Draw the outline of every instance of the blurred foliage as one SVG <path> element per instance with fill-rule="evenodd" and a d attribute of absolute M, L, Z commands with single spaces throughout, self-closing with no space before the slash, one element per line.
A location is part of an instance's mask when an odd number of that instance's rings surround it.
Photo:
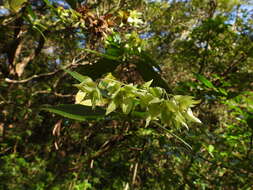
<path fill-rule="evenodd" d="M 158 189 L 234 189 L 251 190 L 253 185 L 253 35 L 252 1 L 248 0 L 163 0 L 159 1 L 143 0 L 86 0 L 5 0 L 0 9 L 0 189 L 40 190 L 49 189 L 55 190 L 122 189 Z"/>

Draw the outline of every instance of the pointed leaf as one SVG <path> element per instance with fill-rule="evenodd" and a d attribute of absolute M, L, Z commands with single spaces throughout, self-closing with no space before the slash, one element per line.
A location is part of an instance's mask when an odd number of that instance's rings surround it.
<path fill-rule="evenodd" d="M 174 98 L 178 104 L 181 111 L 183 111 L 190 107 L 192 107 L 196 104 L 200 103 L 200 101 L 198 100 L 194 100 L 192 96 L 187 96 L 177 95 L 175 96 L 174 97 Z"/>
<path fill-rule="evenodd" d="M 87 82 L 87 80 L 92 81 L 89 77 L 85 76 L 82 75 L 74 71 L 66 70 L 64 71 L 67 72 L 69 74 L 74 78 L 80 82 L 82 82 L 86 80 Z"/>
<path fill-rule="evenodd" d="M 146 122 L 145 127 L 147 127 L 150 123 L 152 119 L 153 118 L 149 115 L 146 119 Z"/>
<path fill-rule="evenodd" d="M 101 53 L 90 49 L 83 49 L 84 51 L 95 54 L 96 55 L 103 57 L 107 59 L 113 60 L 117 60 L 115 61 L 119 60 L 119 58 L 111 55 Z"/>
<path fill-rule="evenodd" d="M 207 87 L 209 88 L 216 89 L 216 88 L 212 83 L 212 82 L 207 79 L 207 78 L 202 75 L 198 74 L 195 74 L 195 77 Z"/>
<path fill-rule="evenodd" d="M 96 108 L 94 111 L 91 107 L 85 106 L 78 104 L 64 104 L 60 105 L 47 107 L 42 108 L 42 110 L 48 111 L 65 117 L 71 119 L 82 121 L 89 119 L 97 119 L 102 118 L 105 116 L 105 112 L 103 109 L 99 108 Z"/>
<path fill-rule="evenodd" d="M 188 107 L 187 114 L 187 119 L 188 119 L 193 122 L 202 123 L 198 118 L 194 116 L 192 110 L 189 108 Z"/>
<path fill-rule="evenodd" d="M 108 106 L 106 110 L 106 115 L 107 115 L 116 110 L 117 106 L 115 102 L 116 101 L 111 101 Z"/>
<path fill-rule="evenodd" d="M 66 2 L 70 5 L 72 9 L 76 9 L 76 8 L 78 1 L 76 0 L 66 0 Z"/>
<path fill-rule="evenodd" d="M 82 66 L 78 67 L 77 71 L 82 74 L 90 77 L 94 80 L 99 78 L 103 76 L 105 74 L 111 72 L 113 72 L 121 62 L 109 59 L 101 58 L 101 59 L 91 65 L 89 64 Z"/>
<path fill-rule="evenodd" d="M 149 88 L 151 85 L 153 81 L 153 79 L 147 82 L 142 85 L 143 88 Z"/>
<path fill-rule="evenodd" d="M 168 93 L 172 93 L 172 91 L 170 87 L 168 86 L 167 82 L 163 79 L 162 78 L 158 72 L 153 69 L 156 68 L 152 66 L 145 60 L 139 60 L 139 61 L 135 63 L 137 67 L 137 69 L 140 74 L 145 81 L 149 81 L 153 79 L 152 85 L 150 86 L 158 86 L 165 89 Z"/>
<path fill-rule="evenodd" d="M 11 11 L 18 12 L 19 10 L 20 9 L 21 9 L 23 4 L 28 1 L 26 0 L 6 0 L 5 3 L 5 7 L 10 9 Z"/>

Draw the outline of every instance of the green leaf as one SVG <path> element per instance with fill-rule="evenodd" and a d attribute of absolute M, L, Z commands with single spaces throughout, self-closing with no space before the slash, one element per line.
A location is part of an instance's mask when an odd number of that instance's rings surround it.
<path fill-rule="evenodd" d="M 183 111 L 189 108 L 189 107 L 193 107 L 196 103 L 197 104 L 201 102 L 198 100 L 194 100 L 192 96 L 187 96 L 178 95 L 174 96 L 174 97 L 178 104 L 181 111 Z"/>
<path fill-rule="evenodd" d="M 91 80 L 93 79 L 91 79 L 88 77 L 84 79 L 84 81 L 79 84 L 75 84 L 74 86 L 81 90 L 85 92 L 91 93 L 95 91 L 97 88 L 96 83 Z"/>
<path fill-rule="evenodd" d="M 119 47 L 115 45 L 111 45 L 104 51 L 106 51 L 106 55 L 109 55 L 115 57 L 121 57 L 123 55 L 124 51 L 124 49 L 123 48 L 119 48 Z"/>
<path fill-rule="evenodd" d="M 152 118 L 154 118 L 158 116 L 161 112 L 161 105 L 158 103 L 153 103 L 148 106 L 148 110 Z"/>
<path fill-rule="evenodd" d="M 168 111 L 165 109 L 161 109 L 161 119 L 162 123 L 166 124 L 167 126 L 171 126 L 173 121 L 175 117 L 173 113 L 169 111 Z"/>
<path fill-rule="evenodd" d="M 66 2 L 70 5 L 72 9 L 76 9 L 77 4 L 77 0 L 66 0 Z"/>
<path fill-rule="evenodd" d="M 153 79 L 143 84 L 142 87 L 147 89 L 148 88 L 150 87 L 153 81 Z"/>
<path fill-rule="evenodd" d="M 218 91 L 223 95 L 227 96 L 228 95 L 227 91 L 223 88 L 218 88 Z"/>
<path fill-rule="evenodd" d="M 153 67 L 159 72 L 160 72 L 162 71 L 159 65 L 151 56 L 152 56 L 150 52 L 148 52 L 142 51 L 140 55 L 141 58 L 147 62 L 147 64 L 148 64 Z"/>
<path fill-rule="evenodd" d="M 144 80 L 147 81 L 153 80 L 152 85 L 153 86 L 157 86 L 165 89 L 168 93 L 172 93 L 172 91 L 170 87 L 168 86 L 167 82 L 163 79 L 162 78 L 160 74 L 154 69 L 155 67 L 149 64 L 148 60 L 140 60 L 137 62 L 133 64 L 136 64 L 137 68 L 138 71 Z"/>
<path fill-rule="evenodd" d="M 149 89 L 149 90 L 153 96 L 155 96 L 161 98 L 163 95 L 165 91 L 163 91 L 165 90 L 159 87 L 153 87 Z"/>
<path fill-rule="evenodd" d="M 49 0 L 43 0 L 46 4 L 48 6 L 52 8 L 54 8 L 52 4 L 51 4 Z"/>
<path fill-rule="evenodd" d="M 213 153 L 215 149 L 213 145 L 208 145 L 207 150 L 209 154 L 213 157 L 214 157 Z"/>
<path fill-rule="evenodd" d="M 32 10 L 32 6 L 30 5 L 28 6 L 27 6 L 26 10 L 27 10 L 29 15 L 33 21 L 37 19 L 35 18 L 37 18 L 35 12 Z"/>
<path fill-rule="evenodd" d="M 149 104 L 149 102 L 153 100 L 154 96 L 153 96 L 150 94 L 144 93 L 144 94 L 140 96 L 140 105 L 142 109 L 145 109 Z"/>
<path fill-rule="evenodd" d="M 64 104 L 60 105 L 47 107 L 42 108 L 42 110 L 48 111 L 62 116 L 67 118 L 76 120 L 83 121 L 89 119 L 99 119 L 104 117 L 105 116 L 105 112 L 104 110 L 100 108 L 96 108 L 96 110 L 93 110 L 91 107 L 78 104 Z"/>
<path fill-rule="evenodd" d="M 139 129 L 138 129 L 137 133 L 142 136 L 146 136 L 151 135 L 156 133 L 157 132 L 153 129 L 141 128 Z"/>
<path fill-rule="evenodd" d="M 109 59 L 103 58 L 101 58 L 101 59 L 91 65 L 89 64 L 82 66 L 78 67 L 77 71 L 80 73 L 81 73 L 90 77 L 94 80 L 99 78 L 103 76 L 103 75 L 107 73 L 112 72 L 116 69 L 118 65 L 122 63 L 122 62 Z"/>
<path fill-rule="evenodd" d="M 106 115 L 107 115 L 116 110 L 117 106 L 115 101 L 111 101 L 108 106 L 106 110 Z"/>
<path fill-rule="evenodd" d="M 195 74 L 195 77 L 206 86 L 206 87 L 211 88 L 216 90 L 216 88 L 212 83 L 212 82 L 207 79 L 207 78 L 202 75 L 198 74 Z"/>
<path fill-rule="evenodd" d="M 126 98 L 124 99 L 123 100 L 123 101 L 121 105 L 122 111 L 124 114 L 129 114 L 133 107 L 133 102 L 134 100 L 130 98 Z"/>
<path fill-rule="evenodd" d="M 4 4 L 5 8 L 9 9 L 14 12 L 18 12 L 22 7 L 22 5 L 26 2 L 28 1 L 26 0 L 5 0 Z"/>
<path fill-rule="evenodd" d="M 91 82 L 93 80 L 89 78 L 90 77 L 84 76 L 74 71 L 72 71 L 65 69 L 65 73 L 66 72 L 72 76 L 74 78 L 80 82 L 85 82 L 83 81 L 89 82 L 87 81 Z"/>
<path fill-rule="evenodd" d="M 119 60 L 119 58 L 111 55 L 100 53 L 100 52 L 89 49 L 81 49 L 87 52 L 92 53 L 99 56 L 103 57 L 107 59 L 113 60 L 117 60 L 115 61 Z"/>

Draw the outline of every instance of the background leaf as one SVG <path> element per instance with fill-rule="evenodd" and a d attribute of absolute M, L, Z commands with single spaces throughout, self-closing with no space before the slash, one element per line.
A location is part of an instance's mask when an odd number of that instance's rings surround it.
<path fill-rule="evenodd" d="M 195 74 L 195 77 L 207 87 L 209 88 L 216 89 L 216 88 L 212 83 L 212 82 L 207 79 L 207 78 L 202 75 L 198 74 Z"/>
<path fill-rule="evenodd" d="M 22 9 L 22 5 L 26 2 L 28 1 L 26 0 L 5 0 L 4 4 L 5 8 L 7 8 L 11 10 L 11 11 L 18 12 L 21 7 Z"/>
<path fill-rule="evenodd" d="M 66 0 L 66 2 L 70 5 L 72 9 L 76 9 L 78 2 L 77 0 Z"/>

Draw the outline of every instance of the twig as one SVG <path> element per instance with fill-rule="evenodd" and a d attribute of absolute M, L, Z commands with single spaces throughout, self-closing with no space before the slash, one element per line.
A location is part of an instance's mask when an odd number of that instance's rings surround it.
<path fill-rule="evenodd" d="M 138 161 L 135 165 L 133 175 L 132 181 L 132 185 L 134 185 L 136 180 L 137 173 L 138 167 Z"/>
<path fill-rule="evenodd" d="M 185 141 L 180 137 L 170 131 L 164 127 L 159 123 L 155 121 L 152 122 L 154 123 L 159 127 L 164 130 L 168 133 L 173 136 L 179 140 L 184 144 L 191 150 L 192 150 L 192 147 Z"/>
<path fill-rule="evenodd" d="M 70 97 L 74 97 L 74 95 L 72 94 L 63 94 L 56 92 L 54 92 L 46 90 L 40 90 L 42 91 L 37 91 L 31 95 L 34 96 L 40 94 L 52 94 L 58 97 L 65 98 Z"/>
<path fill-rule="evenodd" d="M 46 73 L 35 75 L 32 76 L 22 80 L 14 80 L 7 78 L 5 78 L 5 81 L 9 83 L 19 84 L 26 83 L 34 79 L 35 79 L 48 76 L 52 76 L 65 69 L 69 68 L 73 66 L 77 66 L 77 61 L 78 63 L 80 59 L 77 60 L 73 59 L 73 61 L 71 62 L 72 63 L 64 67 L 59 69 L 52 72 Z"/>
<path fill-rule="evenodd" d="M 34 75 L 28 78 L 21 80 L 14 80 L 7 78 L 5 78 L 5 81 L 9 83 L 19 84 L 26 83 L 34 79 L 43 77 L 47 76 L 51 76 L 56 74 L 57 73 L 63 69 L 59 69 L 53 72 L 45 73 L 37 75 Z"/>

